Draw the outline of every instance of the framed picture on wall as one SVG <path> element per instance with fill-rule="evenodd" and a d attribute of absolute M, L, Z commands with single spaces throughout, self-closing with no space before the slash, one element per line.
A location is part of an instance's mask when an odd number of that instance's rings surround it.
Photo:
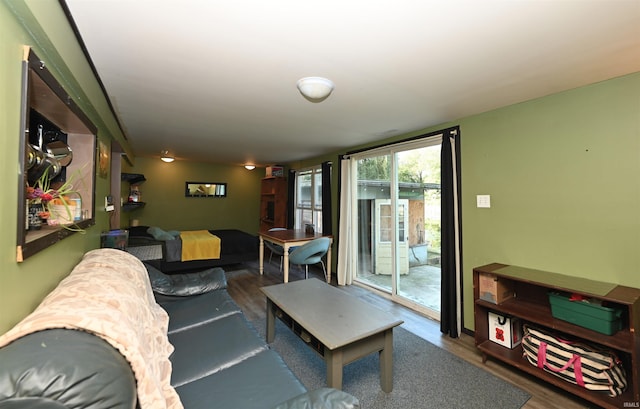
<path fill-rule="evenodd" d="M 108 174 L 109 164 L 109 151 L 107 145 L 103 142 L 99 140 L 98 164 L 99 162 L 99 177 L 106 178 Z"/>

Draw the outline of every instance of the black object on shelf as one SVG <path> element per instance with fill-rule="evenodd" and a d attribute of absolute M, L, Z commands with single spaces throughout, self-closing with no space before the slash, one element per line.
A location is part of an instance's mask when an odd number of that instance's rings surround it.
<path fill-rule="evenodd" d="M 122 206 L 122 211 L 127 212 L 135 210 L 143 207 L 147 204 L 144 202 L 125 202 Z"/>
<path fill-rule="evenodd" d="M 146 177 L 142 174 L 126 173 L 122 173 L 121 176 L 121 180 L 124 181 L 128 182 L 130 184 L 137 184 L 146 181 Z"/>

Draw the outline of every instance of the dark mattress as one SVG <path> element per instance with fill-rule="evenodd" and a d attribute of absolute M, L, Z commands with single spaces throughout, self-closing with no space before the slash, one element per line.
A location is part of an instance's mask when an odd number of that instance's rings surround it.
<path fill-rule="evenodd" d="M 158 244 L 162 245 L 163 251 L 163 260 L 146 261 L 150 264 L 166 273 L 180 273 L 233 264 L 243 263 L 241 262 L 256 260 L 259 255 L 259 241 L 258 237 L 236 229 L 209 230 L 209 232 L 215 235 L 221 239 L 221 254 L 219 259 L 198 260 L 185 262 L 179 261 L 166 261 L 166 242 L 155 240 L 153 236 L 147 232 L 148 226 L 129 227 L 129 246 L 144 246 Z"/>

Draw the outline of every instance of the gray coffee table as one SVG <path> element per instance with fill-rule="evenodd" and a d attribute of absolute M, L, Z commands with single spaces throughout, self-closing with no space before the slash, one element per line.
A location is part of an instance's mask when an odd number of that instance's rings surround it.
<path fill-rule="evenodd" d="M 375 352 L 379 352 L 381 389 L 386 392 L 391 392 L 393 387 L 393 328 L 404 322 L 391 315 L 353 296 L 318 279 L 309 279 L 260 288 L 267 298 L 267 325 L 266 338 L 268 343 L 273 342 L 275 335 L 275 318 L 279 318 L 296 334 L 324 358 L 327 368 L 327 386 L 342 389 L 343 366 L 349 363 Z"/>

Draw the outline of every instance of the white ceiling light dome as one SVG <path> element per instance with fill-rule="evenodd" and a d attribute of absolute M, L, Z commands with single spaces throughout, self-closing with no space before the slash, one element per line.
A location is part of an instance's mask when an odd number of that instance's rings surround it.
<path fill-rule="evenodd" d="M 304 77 L 297 81 L 297 87 L 303 96 L 311 102 L 320 102 L 327 98 L 331 94 L 335 87 L 334 83 L 328 79 L 321 77 Z"/>
<path fill-rule="evenodd" d="M 161 155 L 160 157 L 162 161 L 169 163 L 173 162 L 175 159 L 175 157 L 174 156 L 170 154 L 168 150 L 163 150 L 162 152 L 161 150 Z"/>

